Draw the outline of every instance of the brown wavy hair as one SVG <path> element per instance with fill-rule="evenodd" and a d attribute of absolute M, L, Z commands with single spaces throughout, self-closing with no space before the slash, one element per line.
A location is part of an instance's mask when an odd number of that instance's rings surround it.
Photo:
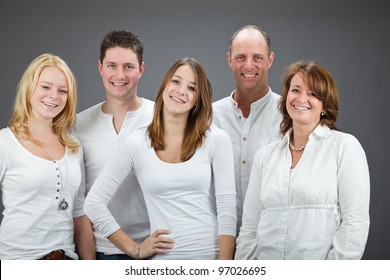
<path fill-rule="evenodd" d="M 316 96 L 322 103 L 325 114 L 320 116 L 320 125 L 327 125 L 330 129 L 338 130 L 335 124 L 339 111 L 339 95 L 337 87 L 333 78 L 328 70 L 321 65 L 313 61 L 306 62 L 302 61 L 299 61 L 292 64 L 285 69 L 285 73 L 282 77 L 282 86 L 283 84 L 282 96 L 279 102 L 279 110 L 283 117 L 280 126 L 280 131 L 283 136 L 292 126 L 292 120 L 287 111 L 286 106 L 287 95 L 290 87 L 292 78 L 298 73 L 302 74 L 302 78 L 307 85 L 316 95 Z"/>
<path fill-rule="evenodd" d="M 153 119 L 147 130 L 151 140 L 151 145 L 156 151 L 165 149 L 163 118 L 163 109 L 164 105 L 163 98 L 163 94 L 167 85 L 171 80 L 178 68 L 184 65 L 188 66 L 195 72 L 195 81 L 197 86 L 196 93 L 196 101 L 189 113 L 182 146 L 181 160 L 185 161 L 191 158 L 197 150 L 201 146 L 206 133 L 212 122 L 212 87 L 205 71 L 198 61 L 193 58 L 182 58 L 174 63 L 167 72 L 159 88 L 155 102 L 154 114 Z"/>

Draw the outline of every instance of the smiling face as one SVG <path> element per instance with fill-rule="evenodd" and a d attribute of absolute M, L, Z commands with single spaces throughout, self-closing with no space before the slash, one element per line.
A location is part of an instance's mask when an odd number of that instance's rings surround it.
<path fill-rule="evenodd" d="M 197 88 L 195 74 L 191 67 L 187 65 L 183 65 L 178 68 L 171 78 L 166 87 L 163 94 L 163 99 L 165 110 L 173 114 L 188 114 L 194 105 L 196 100 Z"/>
<path fill-rule="evenodd" d="M 312 130 L 319 124 L 320 120 L 320 115 L 323 110 L 322 100 L 321 102 L 316 96 L 316 93 L 311 89 L 307 85 L 303 77 L 303 73 L 298 73 L 293 76 L 288 92 L 286 102 L 286 108 L 289 115 L 293 121 L 294 126 L 298 125 L 302 125 L 307 126 Z"/>
<path fill-rule="evenodd" d="M 31 97 L 30 101 L 32 114 L 33 118 L 40 120 L 51 120 L 58 115 L 64 108 L 66 104 L 68 96 L 68 88 L 67 83 L 65 77 L 63 73 L 59 68 L 55 67 L 46 67 L 41 73 L 36 87 Z"/>
<path fill-rule="evenodd" d="M 99 62 L 98 68 L 106 91 L 106 97 L 122 100 L 136 97 L 138 81 L 142 75 L 144 68 L 144 64 L 139 65 L 138 59 L 136 53 L 132 50 L 128 48 L 115 47 L 107 49 L 103 62 Z"/>
<path fill-rule="evenodd" d="M 232 42 L 231 47 L 231 51 L 227 53 L 227 59 L 236 82 L 237 91 L 240 93 L 252 93 L 250 92 L 265 94 L 268 90 L 268 70 L 272 65 L 274 54 L 273 52 L 269 53 L 269 49 L 266 41 L 263 35 L 258 30 L 252 29 L 246 29 L 237 34 L 237 35 Z"/>

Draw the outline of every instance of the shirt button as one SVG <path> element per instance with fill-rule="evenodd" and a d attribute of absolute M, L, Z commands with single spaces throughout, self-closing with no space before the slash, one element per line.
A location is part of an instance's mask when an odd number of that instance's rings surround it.
<path fill-rule="evenodd" d="M 243 159 L 242 164 L 246 164 L 246 161 L 244 160 Z"/>
<path fill-rule="evenodd" d="M 245 137 L 243 137 L 243 141 L 246 141 L 248 139 Z"/>

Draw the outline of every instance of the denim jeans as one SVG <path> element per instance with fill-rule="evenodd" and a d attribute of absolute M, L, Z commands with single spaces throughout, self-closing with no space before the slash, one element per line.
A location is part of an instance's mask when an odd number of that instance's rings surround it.
<path fill-rule="evenodd" d="M 99 260 L 135 260 L 129 256 L 125 254 L 117 254 L 107 255 L 101 252 L 96 252 L 96 259 Z"/>

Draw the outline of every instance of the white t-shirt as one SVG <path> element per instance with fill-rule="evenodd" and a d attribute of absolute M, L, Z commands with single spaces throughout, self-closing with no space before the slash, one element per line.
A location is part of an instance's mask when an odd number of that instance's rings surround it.
<path fill-rule="evenodd" d="M 280 96 L 273 92 L 270 88 L 268 93 L 262 98 L 251 104 L 249 118 L 244 118 L 242 111 L 238 108 L 236 103 L 233 98 L 234 90 L 230 96 L 217 101 L 213 103 L 213 123 L 228 133 L 231 139 L 233 147 L 235 170 L 235 178 L 237 193 L 238 231 L 241 224 L 243 203 L 248 185 L 250 173 L 252 168 L 253 158 L 258 149 L 268 144 L 280 139 L 279 127 L 281 120 L 281 115 L 278 110 L 278 103 Z"/>
<path fill-rule="evenodd" d="M 73 218 L 77 216 L 73 212 L 77 194 L 84 189 L 84 177 L 83 152 L 80 145 L 78 153 L 69 155 L 67 150 L 62 160 L 53 161 L 41 158 L 33 154 L 21 145 L 9 128 L 5 128 L 0 131 L 0 185 L 2 193 L 2 201 L 4 206 L 3 219 L 0 228 L 0 259 L 38 259 L 54 250 L 60 249 L 65 250 L 66 255 L 73 259 L 79 259 L 75 251 Z M 68 203 L 68 207 L 64 212 L 57 207 L 63 198 Z"/>
<path fill-rule="evenodd" d="M 116 147 L 125 137 L 138 128 L 147 126 L 152 121 L 154 102 L 143 98 L 141 108 L 133 112 L 128 112 L 118 135 L 113 127 L 113 116 L 108 114 L 103 113 L 101 108 L 103 103 L 98 104 L 78 114 L 77 117 L 75 132 L 84 149 L 84 153 L 86 180 L 86 193 L 88 193 L 96 179 L 100 174 L 112 155 Z M 143 195 L 136 178 L 131 171 L 119 187 L 118 190 L 108 204 L 108 208 L 112 214 L 126 233 L 138 242 L 143 241 L 150 233 L 150 229 L 149 220 Z M 94 224 L 94 232 L 96 251 L 109 254 L 122 254 L 124 253 L 102 235 Z M 84 214 L 82 207 L 76 210 L 79 216 Z"/>
<path fill-rule="evenodd" d="M 349 134 L 331 130 L 326 126 L 318 126 L 312 133 L 300 159 L 294 169 L 290 169 L 292 161 L 289 149 L 289 131 L 282 140 L 264 147 L 256 153 L 252 172 L 244 205 L 243 224 L 237 242 L 236 259 L 360 259 L 364 251 L 369 229 L 369 210 L 370 186 L 368 165 L 364 151 L 356 138 Z"/>
<path fill-rule="evenodd" d="M 219 251 L 218 235 L 236 235 L 236 202 L 235 195 L 233 156 L 231 144 L 228 134 L 216 127 L 214 127 L 207 131 L 203 145 L 188 161 L 181 163 L 168 163 L 160 160 L 151 146 L 150 139 L 146 134 L 146 129 L 140 129 L 126 138 L 118 147 L 114 155 L 115 160 L 111 160 L 93 186 L 85 202 L 85 210 L 90 219 L 102 232 L 104 236 L 108 236 L 120 228 L 108 210 L 106 205 L 128 172 L 134 170 L 144 194 L 150 220 L 152 232 L 158 229 L 167 229 L 171 231 L 171 236 L 175 241 L 174 248 L 167 255 L 155 255 L 154 259 L 217 259 Z"/>

